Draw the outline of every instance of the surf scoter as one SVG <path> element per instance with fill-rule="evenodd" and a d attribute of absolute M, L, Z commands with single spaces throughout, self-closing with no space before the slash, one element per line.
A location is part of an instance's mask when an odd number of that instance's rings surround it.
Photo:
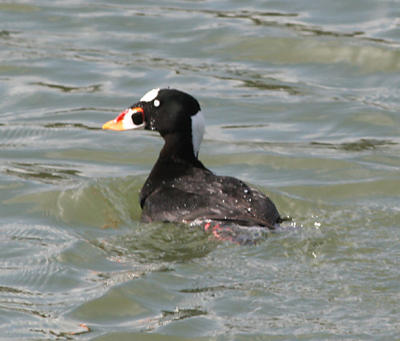
<path fill-rule="evenodd" d="M 120 131 L 141 128 L 158 131 L 163 138 L 165 143 L 155 164 L 140 193 L 140 204 L 142 208 L 142 221 L 147 222 L 157 221 L 202 224 L 206 230 L 211 230 L 215 236 L 232 235 L 232 229 L 228 226 L 256 226 L 274 229 L 282 220 L 273 202 L 266 196 L 258 190 L 233 177 L 216 175 L 204 166 L 198 158 L 199 148 L 203 137 L 205 126 L 204 119 L 198 101 L 187 93 L 174 89 L 154 89 L 148 92 L 136 103 L 121 113 L 114 119 L 104 124 L 103 129 L 116 130 Z"/>

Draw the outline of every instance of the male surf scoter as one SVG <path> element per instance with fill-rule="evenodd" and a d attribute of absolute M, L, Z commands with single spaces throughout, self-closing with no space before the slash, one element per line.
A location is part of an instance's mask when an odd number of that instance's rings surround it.
<path fill-rule="evenodd" d="M 199 148 L 203 137 L 205 127 L 204 120 L 198 101 L 190 95 L 175 89 L 153 89 L 145 94 L 137 103 L 125 110 L 114 119 L 104 124 L 103 129 L 116 130 L 120 131 L 141 128 L 158 131 L 163 138 L 165 143 L 155 164 L 140 193 L 140 204 L 142 208 L 142 221 L 147 222 L 157 221 L 196 224 L 202 225 L 207 231 L 211 231 L 217 238 L 237 241 L 239 233 L 235 232 L 233 226 L 248 227 L 264 227 L 273 230 L 282 220 L 273 202 L 266 196 L 258 190 L 233 177 L 216 175 L 204 166 L 198 159 Z"/>

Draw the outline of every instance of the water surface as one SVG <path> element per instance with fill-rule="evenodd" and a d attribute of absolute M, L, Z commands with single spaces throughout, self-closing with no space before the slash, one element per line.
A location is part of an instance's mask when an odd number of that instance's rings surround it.
<path fill-rule="evenodd" d="M 324 1 L 312 4 L 306 1 L 182 1 L 160 2 L 90 1 L 38 1 L 0 2 L 0 333 L 7 339 L 28 339 L 265 340 L 357 340 L 396 339 L 400 334 L 399 312 L 400 272 L 399 267 L 400 177 L 399 138 L 400 14 L 396 1 Z M 101 125 L 153 88 L 169 86 L 185 90 L 199 99 L 208 126 L 199 158 L 216 173 L 236 176 L 266 192 L 273 199 L 282 214 L 294 217 L 287 230 L 268 234 L 254 247 L 222 243 L 194 228 L 169 224 L 141 225 L 138 193 L 163 143 L 156 133 L 142 131 L 119 133 L 101 131 Z"/>

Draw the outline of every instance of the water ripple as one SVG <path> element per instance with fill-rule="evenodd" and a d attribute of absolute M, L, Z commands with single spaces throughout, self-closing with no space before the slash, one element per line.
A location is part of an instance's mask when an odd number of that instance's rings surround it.
<path fill-rule="evenodd" d="M 400 63 L 397 9 L 394 2 L 364 1 L 308 2 L 188 1 L 129 3 L 66 1 L 45 2 L 38 0 L 34 4 L 1 2 L 0 53 L 0 269 L 0 333 L 4 339 L 144 339 L 170 338 L 293 339 L 395 339 L 399 333 L 398 300 L 400 273 L 398 265 L 400 140 L 398 75 Z M 257 245 L 249 247 L 217 242 L 198 228 L 168 224 L 141 224 L 138 194 L 161 148 L 161 139 L 152 132 L 108 133 L 101 131 L 101 125 L 150 89 L 162 86 L 176 87 L 188 91 L 198 98 L 207 120 L 207 131 L 201 151 L 201 160 L 216 173 L 236 176 L 270 194 L 282 214 L 294 218 L 285 229 L 268 234 Z"/>
<path fill-rule="evenodd" d="M 34 85 L 44 87 L 51 89 L 54 89 L 59 90 L 63 92 L 70 93 L 78 92 L 89 93 L 97 92 L 101 90 L 101 84 L 96 84 L 82 87 L 70 86 L 63 85 L 59 84 L 54 84 L 43 82 L 32 82 L 31 85 Z"/>

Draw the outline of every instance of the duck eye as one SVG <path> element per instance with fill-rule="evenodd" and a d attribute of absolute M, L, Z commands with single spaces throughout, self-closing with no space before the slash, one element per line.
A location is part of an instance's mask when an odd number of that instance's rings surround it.
<path fill-rule="evenodd" d="M 143 117 L 141 112 L 137 112 L 137 113 L 132 114 L 131 119 L 132 117 L 132 122 L 136 125 L 141 125 L 143 122 Z"/>
<path fill-rule="evenodd" d="M 153 102 L 153 104 L 155 107 L 159 107 L 160 105 L 160 101 L 157 99 L 156 98 Z"/>

